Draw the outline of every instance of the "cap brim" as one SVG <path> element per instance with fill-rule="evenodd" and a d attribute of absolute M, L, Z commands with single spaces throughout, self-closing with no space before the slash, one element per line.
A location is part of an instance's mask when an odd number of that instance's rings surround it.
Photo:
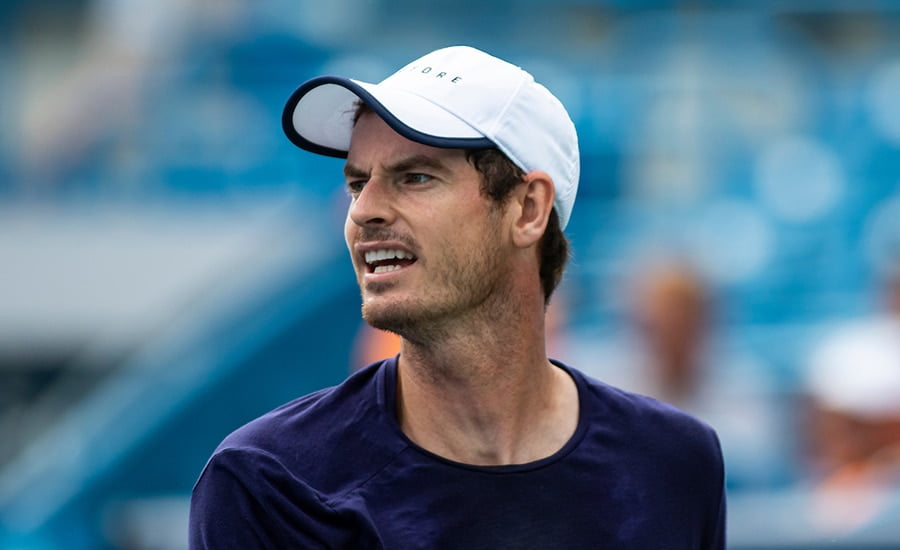
<path fill-rule="evenodd" d="M 494 143 L 450 112 L 415 94 L 400 89 L 334 76 L 322 76 L 308 81 L 296 89 L 287 102 L 282 115 L 283 130 L 290 141 L 299 147 L 318 154 L 342 158 L 347 158 L 353 128 L 357 100 L 363 101 L 395 131 L 410 140 L 436 147 L 470 149 L 495 147 Z"/>

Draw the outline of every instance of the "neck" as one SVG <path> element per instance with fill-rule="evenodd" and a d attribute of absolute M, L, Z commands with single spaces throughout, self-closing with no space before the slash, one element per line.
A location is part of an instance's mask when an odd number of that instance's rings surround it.
<path fill-rule="evenodd" d="M 520 311 L 498 318 L 481 315 L 482 322 L 468 321 L 452 331 L 444 327 L 437 339 L 402 340 L 398 376 L 398 412 L 401 428 L 417 444 L 448 459 L 471 464 L 492 465 L 525 463 L 549 456 L 561 448 L 574 432 L 577 424 L 578 397 L 574 382 L 566 373 L 548 362 L 544 346 L 543 300 L 531 304 L 534 315 Z"/>

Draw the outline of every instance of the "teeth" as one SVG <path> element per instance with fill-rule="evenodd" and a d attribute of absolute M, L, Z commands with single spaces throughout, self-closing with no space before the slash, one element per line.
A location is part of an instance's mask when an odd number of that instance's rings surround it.
<path fill-rule="evenodd" d="M 399 249 L 395 250 L 383 249 L 365 252 L 365 262 L 370 263 L 391 259 L 401 259 L 414 258 L 411 254 Z"/>
<path fill-rule="evenodd" d="M 378 266 L 374 268 L 373 273 L 382 273 L 401 269 L 399 265 L 385 265 L 383 266 Z"/>

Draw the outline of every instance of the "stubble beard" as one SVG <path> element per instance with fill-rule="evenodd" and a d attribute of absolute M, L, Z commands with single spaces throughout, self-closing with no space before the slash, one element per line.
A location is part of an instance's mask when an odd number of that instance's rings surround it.
<path fill-rule="evenodd" d="M 503 282 L 502 259 L 498 247 L 490 244 L 497 242 L 495 235 L 485 235 L 482 246 L 466 253 L 464 257 L 457 256 L 446 260 L 433 271 L 432 278 L 427 287 L 419 288 L 416 295 L 379 304 L 367 304 L 365 298 L 366 293 L 378 294 L 391 291 L 392 284 L 373 285 L 363 290 L 362 314 L 365 321 L 375 328 L 395 333 L 411 342 L 424 344 L 441 339 L 459 322 L 465 322 L 466 316 L 479 315 L 479 309 L 490 307 L 489 303 L 495 300 Z"/>

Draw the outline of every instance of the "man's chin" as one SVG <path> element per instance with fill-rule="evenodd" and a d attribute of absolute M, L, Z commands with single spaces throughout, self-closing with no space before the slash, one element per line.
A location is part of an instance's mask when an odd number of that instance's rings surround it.
<path fill-rule="evenodd" d="M 362 315 L 365 321 L 375 328 L 392 332 L 400 333 L 400 329 L 408 326 L 415 321 L 404 308 L 399 307 L 395 304 L 384 304 L 364 303 L 362 310 Z"/>

